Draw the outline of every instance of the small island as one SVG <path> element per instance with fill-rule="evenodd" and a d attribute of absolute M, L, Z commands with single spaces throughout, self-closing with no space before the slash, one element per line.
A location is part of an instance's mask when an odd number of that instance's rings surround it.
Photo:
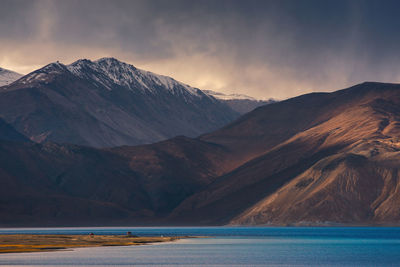
<path fill-rule="evenodd" d="M 162 242 L 168 242 L 189 237 L 165 237 L 161 236 L 153 237 L 140 237 L 129 234 L 125 235 L 96 235 L 92 234 L 84 235 L 48 235 L 14 234 L 4 234 L 0 236 L 0 253 L 34 252 L 51 251 L 72 248 L 90 247 L 111 246 L 122 246 L 141 245 Z"/>

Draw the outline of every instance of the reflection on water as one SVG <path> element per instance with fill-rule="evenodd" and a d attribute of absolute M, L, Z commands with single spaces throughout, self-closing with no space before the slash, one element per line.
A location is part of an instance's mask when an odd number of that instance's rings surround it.
<path fill-rule="evenodd" d="M 0 233 L 47 233 L 84 234 L 88 232 L 103 233 L 125 233 L 129 230 L 136 234 L 143 235 L 203 235 L 214 236 L 210 238 L 189 239 L 181 240 L 176 242 L 145 246 L 84 248 L 67 251 L 32 253 L 8 254 L 0 255 L 0 264 L 11 265 L 192 265 L 260 265 L 283 266 L 308 266 L 313 265 L 336 266 L 396 266 L 400 261 L 400 229 L 396 228 L 262 228 L 212 227 L 198 228 L 187 227 L 183 228 L 76 228 L 38 229 L 0 229 Z"/>

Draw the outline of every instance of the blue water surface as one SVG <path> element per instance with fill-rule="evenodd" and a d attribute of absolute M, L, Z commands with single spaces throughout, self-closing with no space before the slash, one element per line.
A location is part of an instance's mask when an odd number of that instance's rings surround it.
<path fill-rule="evenodd" d="M 156 236 L 160 235 L 169 236 L 210 236 L 206 238 L 185 239 L 174 242 L 143 246 L 83 248 L 66 251 L 32 253 L 4 254 L 0 255 L 0 264 L 5 265 L 98 265 L 179 265 L 194 266 L 198 265 L 253 266 L 257 265 L 266 266 L 400 266 L 400 228 L 376 227 L 265 227 L 101 227 L 97 228 L 40 228 L 0 229 L 0 234 L 28 233 L 33 234 L 87 234 L 91 232 L 98 234 L 123 234 L 128 231 L 141 236 Z"/>

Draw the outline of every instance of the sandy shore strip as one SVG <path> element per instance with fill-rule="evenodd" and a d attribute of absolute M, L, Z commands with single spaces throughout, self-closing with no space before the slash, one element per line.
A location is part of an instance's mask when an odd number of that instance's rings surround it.
<path fill-rule="evenodd" d="M 176 237 L 166 237 L 162 236 L 148 237 L 140 237 L 128 235 L 57 235 L 48 235 L 14 234 L 9 235 L 3 233 L 0 237 L 0 253 L 34 252 L 52 251 L 56 250 L 72 248 L 90 247 L 109 246 L 123 246 L 142 245 L 163 242 L 169 242 L 184 238 L 192 238 L 188 236 Z"/>

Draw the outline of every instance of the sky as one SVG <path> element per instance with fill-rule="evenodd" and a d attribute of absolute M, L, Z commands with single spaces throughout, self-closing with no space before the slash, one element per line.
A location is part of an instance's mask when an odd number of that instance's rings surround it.
<path fill-rule="evenodd" d="M 141 1 L 109 0 L 0 0 L 0 67 L 26 74 L 51 62 L 59 61 L 67 65 L 78 59 L 85 58 L 93 60 L 104 57 L 113 57 L 143 69 L 169 76 L 195 87 L 227 93 L 240 93 L 263 99 L 273 98 L 283 99 L 315 91 L 333 91 L 366 81 L 400 82 L 400 1 L 382 0 L 291 0 L 229 0 L 145 0 Z"/>

